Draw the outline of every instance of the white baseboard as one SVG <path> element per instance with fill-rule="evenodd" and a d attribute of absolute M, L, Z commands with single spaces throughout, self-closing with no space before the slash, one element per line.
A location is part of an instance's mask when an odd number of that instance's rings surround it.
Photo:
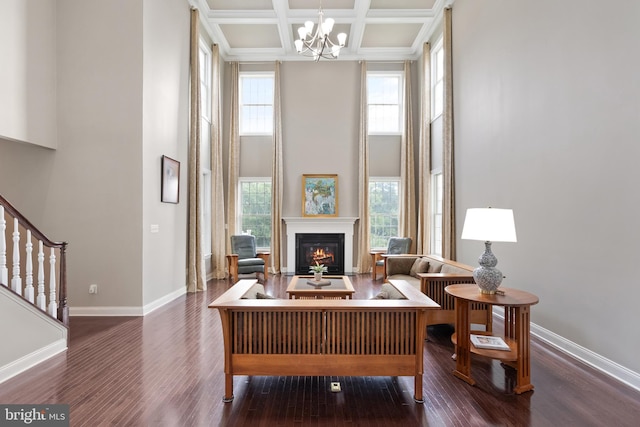
<path fill-rule="evenodd" d="M 130 316 L 144 316 L 170 302 L 186 293 L 186 288 L 183 287 L 166 295 L 144 306 L 108 306 L 86 307 L 69 307 L 69 316 L 92 316 L 107 317 Z"/>
<path fill-rule="evenodd" d="M 67 349 L 67 339 L 63 338 L 18 359 L 4 366 L 0 367 L 0 383 L 5 381 L 64 351 Z"/>
<path fill-rule="evenodd" d="M 172 292 L 163 297 L 156 300 L 142 307 L 143 315 L 146 315 L 179 297 L 186 294 L 186 287 L 182 287 Z"/>
<path fill-rule="evenodd" d="M 135 306 L 108 306 L 86 307 L 69 306 L 69 316 L 73 317 L 80 316 L 93 316 L 106 317 L 111 316 L 115 317 L 120 316 L 143 316 L 143 307 Z"/>
<path fill-rule="evenodd" d="M 625 384 L 639 391 L 640 391 L 640 374 L 629 369 L 596 353 L 534 323 L 531 323 L 530 328 L 531 334 L 549 345 L 573 358 L 578 360 Z M 493 315 L 504 320 L 503 310 L 496 311 L 494 308 Z"/>

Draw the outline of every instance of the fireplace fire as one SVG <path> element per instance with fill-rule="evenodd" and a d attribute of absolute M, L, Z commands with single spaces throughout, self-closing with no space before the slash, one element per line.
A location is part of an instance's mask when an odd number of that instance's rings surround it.
<path fill-rule="evenodd" d="M 333 234 L 307 233 L 296 233 L 296 257 L 295 274 L 300 275 L 308 274 L 310 265 L 322 264 L 327 268 L 328 274 L 339 275 L 344 274 L 344 234 L 337 233 Z"/>
<path fill-rule="evenodd" d="M 319 248 L 312 252 L 312 259 L 313 263 L 324 264 L 333 263 L 335 259 L 334 253 L 328 248 Z"/>

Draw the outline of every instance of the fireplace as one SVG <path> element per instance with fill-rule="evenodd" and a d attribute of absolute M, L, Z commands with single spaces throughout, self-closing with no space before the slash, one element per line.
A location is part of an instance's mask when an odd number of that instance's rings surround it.
<path fill-rule="evenodd" d="M 295 238 L 296 257 L 295 266 L 295 274 L 300 275 L 309 274 L 309 266 L 316 263 L 325 265 L 328 270 L 328 274 L 337 275 L 343 275 L 345 272 L 345 259 L 344 255 L 345 241 L 345 237 L 344 233 L 296 233 Z"/>
<path fill-rule="evenodd" d="M 343 251 L 344 259 L 344 270 L 345 274 L 351 274 L 354 270 L 353 254 L 354 250 L 354 227 L 358 218 L 354 217 L 338 217 L 320 218 L 298 217 L 282 217 L 286 227 L 287 244 L 286 242 L 286 267 L 283 267 L 282 271 L 288 274 L 295 274 L 296 270 L 297 249 L 296 238 L 297 235 L 306 233 L 327 234 L 335 233 L 344 235 L 344 247 Z M 303 273 L 307 274 L 308 270 Z"/>

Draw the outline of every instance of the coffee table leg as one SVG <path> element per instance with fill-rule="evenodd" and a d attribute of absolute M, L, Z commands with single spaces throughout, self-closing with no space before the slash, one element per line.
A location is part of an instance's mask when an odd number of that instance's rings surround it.
<path fill-rule="evenodd" d="M 470 366 L 471 362 L 469 332 L 470 334 L 469 313 L 469 301 L 457 298 L 455 300 L 456 326 L 456 335 L 457 337 L 455 350 L 456 356 L 456 368 L 453 373 L 457 377 L 471 385 L 475 385 L 475 381 L 470 377 Z"/>

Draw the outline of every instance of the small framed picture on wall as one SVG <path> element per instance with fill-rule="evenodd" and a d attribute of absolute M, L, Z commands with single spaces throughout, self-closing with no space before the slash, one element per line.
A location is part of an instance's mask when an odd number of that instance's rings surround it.
<path fill-rule="evenodd" d="M 179 202 L 179 189 L 180 167 L 180 162 L 163 155 L 161 165 L 162 174 L 161 179 L 161 202 L 178 204 Z"/>

